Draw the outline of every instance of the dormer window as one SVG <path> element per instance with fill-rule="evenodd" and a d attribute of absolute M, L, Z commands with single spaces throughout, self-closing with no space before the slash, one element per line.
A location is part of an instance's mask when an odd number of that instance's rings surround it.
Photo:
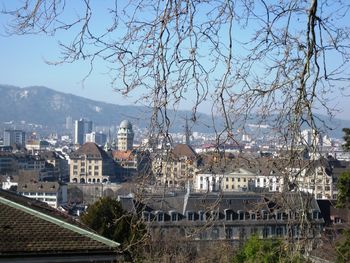
<path fill-rule="evenodd" d="M 187 213 L 187 219 L 190 221 L 194 221 L 194 213 L 189 211 Z"/>
<path fill-rule="evenodd" d="M 268 218 L 268 212 L 266 210 L 262 210 L 262 216 L 263 220 L 267 220 Z"/>
<path fill-rule="evenodd" d="M 250 216 L 251 220 L 256 220 L 256 215 L 253 211 L 251 214 L 250 212 Z"/>
<path fill-rule="evenodd" d="M 218 211 L 211 211 L 211 215 L 213 220 L 218 220 L 219 219 L 219 215 Z"/>
<path fill-rule="evenodd" d="M 230 221 L 233 220 L 233 211 L 228 209 L 226 209 L 225 212 L 225 219 L 226 221 Z"/>
<path fill-rule="evenodd" d="M 164 213 L 162 212 L 158 212 L 157 217 L 157 221 L 160 222 L 164 222 Z"/>
<path fill-rule="evenodd" d="M 206 217 L 205 216 L 205 212 L 203 211 L 199 211 L 199 220 L 201 221 L 205 221 Z"/>
<path fill-rule="evenodd" d="M 281 212 L 277 212 L 277 216 L 276 214 L 277 220 L 282 220 L 282 213 Z"/>
<path fill-rule="evenodd" d="M 150 222 L 150 213 L 146 211 L 143 212 L 143 217 L 144 221 L 149 222 Z"/>
<path fill-rule="evenodd" d="M 171 211 L 170 213 L 171 217 L 171 221 L 178 221 L 178 213 L 175 211 Z"/>
<path fill-rule="evenodd" d="M 238 216 L 238 220 L 244 220 L 244 212 L 240 210 L 237 211 Z"/>

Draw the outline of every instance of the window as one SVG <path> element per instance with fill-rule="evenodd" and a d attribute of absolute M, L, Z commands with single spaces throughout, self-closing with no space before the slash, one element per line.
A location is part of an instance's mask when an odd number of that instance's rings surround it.
<path fill-rule="evenodd" d="M 229 189 L 229 185 L 226 184 L 225 188 L 228 189 Z"/>
<path fill-rule="evenodd" d="M 243 182 L 246 182 L 246 178 L 243 178 Z"/>
<path fill-rule="evenodd" d="M 277 227 L 276 230 L 276 235 L 277 237 L 281 237 L 283 234 L 283 228 L 281 227 Z"/>
<path fill-rule="evenodd" d="M 237 181 L 240 182 L 240 178 L 237 178 Z"/>
<path fill-rule="evenodd" d="M 228 176 L 227 178 L 226 176 L 226 182 L 230 181 L 229 180 Z"/>
<path fill-rule="evenodd" d="M 211 237 L 214 241 L 215 240 L 219 238 L 219 229 L 216 227 L 215 226 L 212 230 Z"/>
<path fill-rule="evenodd" d="M 268 219 L 268 215 L 267 211 L 262 211 L 263 216 L 263 220 L 267 220 Z"/>
<path fill-rule="evenodd" d="M 203 184 L 200 184 L 200 189 L 203 189 Z"/>
<path fill-rule="evenodd" d="M 233 237 L 233 229 L 229 227 L 225 229 L 225 233 L 226 239 L 232 239 Z"/>
<path fill-rule="evenodd" d="M 148 212 L 143 212 L 143 217 L 144 221 L 149 222 L 150 220 L 150 213 Z"/>
<path fill-rule="evenodd" d="M 232 178 L 231 181 L 234 182 L 234 178 Z"/>
<path fill-rule="evenodd" d="M 78 167 L 79 166 L 75 165 L 74 164 L 73 169 L 78 169 Z"/>
<path fill-rule="evenodd" d="M 244 220 L 244 212 L 243 211 L 239 211 L 238 214 L 238 219 L 240 220 Z"/>
<path fill-rule="evenodd" d="M 194 213 L 192 212 L 187 212 L 187 218 L 189 221 L 193 221 L 194 219 Z"/>
<path fill-rule="evenodd" d="M 255 213 L 251 213 L 250 218 L 251 216 L 251 220 L 256 220 L 256 214 Z"/>
<path fill-rule="evenodd" d="M 265 227 L 264 229 L 263 227 L 263 238 L 267 238 L 269 235 L 269 231 L 270 233 L 269 228 Z"/>
<path fill-rule="evenodd" d="M 199 219 L 200 221 L 204 221 L 205 219 L 205 215 L 204 211 L 199 211 Z"/>
<path fill-rule="evenodd" d="M 157 216 L 158 216 L 158 220 L 159 222 L 163 222 L 164 220 L 164 214 L 161 212 L 159 212 Z"/>
<path fill-rule="evenodd" d="M 233 211 L 229 210 L 226 210 L 225 220 L 226 219 L 228 221 L 232 220 L 233 218 Z"/>
<path fill-rule="evenodd" d="M 277 220 L 282 220 L 282 214 L 283 213 L 279 212 L 277 214 Z"/>
<path fill-rule="evenodd" d="M 177 221 L 178 216 L 179 215 L 175 212 L 171 214 L 171 220 L 173 221 Z"/>
<path fill-rule="evenodd" d="M 234 185 L 232 185 L 231 188 L 234 189 Z"/>
<path fill-rule="evenodd" d="M 201 181 L 203 181 L 203 177 L 201 175 L 200 180 Z"/>

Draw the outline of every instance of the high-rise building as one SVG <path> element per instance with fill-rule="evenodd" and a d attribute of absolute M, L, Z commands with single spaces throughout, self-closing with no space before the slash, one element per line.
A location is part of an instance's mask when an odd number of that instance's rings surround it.
<path fill-rule="evenodd" d="M 73 126 L 73 121 L 71 116 L 70 116 L 66 117 L 65 129 L 66 128 L 68 130 L 72 130 Z"/>
<path fill-rule="evenodd" d="M 107 140 L 107 135 L 101 132 L 93 132 L 91 133 L 87 133 L 85 137 L 85 142 L 93 142 L 100 146 L 106 145 L 105 144 Z"/>
<path fill-rule="evenodd" d="M 25 132 L 21 130 L 5 130 L 4 133 L 4 140 L 3 145 L 6 146 L 10 146 L 14 144 L 19 144 L 17 145 L 25 146 L 26 140 Z"/>
<path fill-rule="evenodd" d="M 74 142 L 75 144 L 79 144 L 81 145 L 85 143 L 85 135 L 92 132 L 92 121 L 86 120 L 82 118 L 83 119 L 77 120 L 75 121 L 74 134 Z"/>
<path fill-rule="evenodd" d="M 132 124 L 127 120 L 123 120 L 120 124 L 119 129 L 117 134 L 118 144 L 118 150 L 123 151 L 131 150 L 133 149 L 133 145 L 134 133 L 132 128 Z"/>

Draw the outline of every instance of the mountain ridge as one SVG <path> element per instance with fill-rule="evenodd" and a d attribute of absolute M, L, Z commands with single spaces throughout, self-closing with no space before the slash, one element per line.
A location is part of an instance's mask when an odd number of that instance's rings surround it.
<path fill-rule="evenodd" d="M 129 119 L 132 123 L 141 128 L 147 128 L 150 123 L 151 113 L 152 109 L 146 106 L 134 105 L 121 105 L 98 101 L 72 94 L 54 90 L 44 86 L 38 86 L 18 87 L 11 85 L 0 85 L 0 112 L 5 113 L 0 115 L 0 123 L 8 122 L 12 121 L 16 122 L 25 121 L 29 123 L 33 123 L 45 125 L 54 129 L 63 128 L 66 117 L 70 116 L 74 120 L 84 117 L 93 121 L 96 126 L 106 126 L 117 125 L 124 119 Z M 192 112 L 184 110 L 173 111 L 169 110 L 169 116 L 172 121 L 171 131 L 176 132 L 184 132 L 185 116 L 191 116 Z M 198 112 L 198 120 L 191 130 L 202 132 L 214 132 L 210 127 L 212 123 L 211 116 L 204 113 Z M 350 120 L 343 120 L 334 118 L 331 126 L 336 130 L 330 130 L 328 135 L 338 138 L 342 138 L 342 133 L 341 129 L 344 127 L 350 127 Z M 217 118 L 217 123 L 222 127 L 222 119 Z M 326 121 L 326 116 L 319 115 Z M 254 124 L 254 115 L 251 121 Z"/>

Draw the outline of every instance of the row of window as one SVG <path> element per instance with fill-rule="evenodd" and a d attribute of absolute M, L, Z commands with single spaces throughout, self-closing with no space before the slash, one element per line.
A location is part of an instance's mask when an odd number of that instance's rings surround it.
<path fill-rule="evenodd" d="M 143 213 L 143 217 L 145 221 L 156 221 L 160 222 L 169 221 L 178 221 L 183 219 L 185 220 L 192 221 L 199 220 L 197 221 L 216 220 L 224 220 L 228 221 L 239 220 L 274 220 L 283 221 L 291 219 L 298 219 L 302 216 L 297 212 L 281 212 L 269 213 L 264 210 L 256 212 L 249 212 L 239 211 L 235 212 L 231 210 L 227 210 L 224 214 L 222 214 L 216 211 L 212 211 L 211 213 L 207 213 L 203 211 L 196 212 L 186 211 L 186 217 L 176 212 L 171 212 L 168 214 L 164 212 L 158 211 L 154 214 L 153 213 L 144 211 Z M 320 213 L 316 209 L 308 214 L 309 218 L 316 220 L 320 218 Z"/>

